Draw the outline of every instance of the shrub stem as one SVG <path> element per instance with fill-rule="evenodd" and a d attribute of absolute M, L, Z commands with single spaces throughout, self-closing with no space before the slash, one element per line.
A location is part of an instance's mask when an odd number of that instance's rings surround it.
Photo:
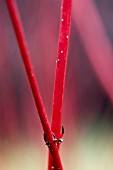
<path fill-rule="evenodd" d="M 62 138 L 61 130 L 62 126 L 62 106 L 64 90 L 65 79 L 66 71 L 67 59 L 68 55 L 68 51 L 70 32 L 71 19 L 72 7 L 72 0 L 62 0 L 61 12 L 60 25 L 59 37 L 58 46 L 58 51 L 56 63 L 56 74 L 54 88 L 53 106 L 52 115 L 52 123 L 51 127 L 57 139 Z M 48 169 L 50 170 L 52 165 L 52 160 L 50 155 L 49 160 Z M 58 144 L 57 143 L 59 149 L 59 142 Z"/>
<path fill-rule="evenodd" d="M 47 138 L 47 139 L 51 144 L 49 147 L 49 152 L 50 150 L 53 159 L 55 168 L 58 169 L 63 170 L 62 164 L 60 158 L 60 157 L 56 143 L 52 142 L 53 141 L 53 137 L 50 125 L 49 124 L 46 113 L 41 97 L 40 93 L 39 92 L 38 86 L 36 82 L 36 80 L 32 67 L 30 60 L 29 52 L 27 46 L 27 45 L 24 34 L 22 26 L 21 21 L 17 8 L 16 4 L 14 0 L 6 0 L 6 2 L 9 12 L 11 19 L 18 43 L 20 50 L 24 65 L 27 75 L 28 80 L 29 82 L 33 97 L 34 97 L 35 104 L 39 115 L 44 132 Z"/>

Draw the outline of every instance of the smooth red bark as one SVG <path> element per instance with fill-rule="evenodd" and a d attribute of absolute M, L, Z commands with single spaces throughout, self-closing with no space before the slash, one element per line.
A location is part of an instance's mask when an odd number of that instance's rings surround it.
<path fill-rule="evenodd" d="M 54 95 L 53 102 L 52 119 L 52 123 L 51 127 L 53 132 L 58 140 L 59 137 L 60 138 L 62 138 L 61 130 L 62 124 L 62 106 L 64 90 L 65 78 L 66 70 L 68 51 L 69 42 L 70 32 L 71 16 L 72 4 L 72 0 L 63 0 L 62 3 L 61 10 L 60 27 L 59 37 L 58 44 L 58 53 L 56 63 L 56 75 L 54 87 Z M 50 154 L 48 168 L 50 170 L 53 165 L 51 157 L 51 155 Z M 57 145 L 59 149 L 59 144 Z"/>
<path fill-rule="evenodd" d="M 49 148 L 50 151 L 53 159 L 55 168 L 62 170 L 63 169 L 62 165 L 58 151 L 58 149 L 56 145 L 57 144 L 51 141 L 53 141 L 53 137 L 50 125 L 49 124 L 46 114 L 46 112 L 41 98 L 38 87 L 36 81 L 34 73 L 31 65 L 29 53 L 26 43 L 25 37 L 24 36 L 21 22 L 17 8 L 16 4 L 14 0 L 6 0 L 7 5 L 10 15 L 12 21 L 13 27 L 15 31 L 16 36 L 20 50 L 24 65 L 27 75 L 31 89 L 35 102 L 41 122 L 43 129 L 47 139 L 47 141 L 52 142 Z"/>

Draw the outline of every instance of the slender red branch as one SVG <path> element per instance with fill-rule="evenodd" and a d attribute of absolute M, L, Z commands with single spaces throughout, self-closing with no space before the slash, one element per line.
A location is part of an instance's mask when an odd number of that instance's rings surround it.
<path fill-rule="evenodd" d="M 104 26 L 101 18 L 94 2 L 90 0 L 80 0 L 82 1 L 77 0 L 75 1 L 73 1 L 73 18 L 75 22 L 75 25 L 81 37 L 82 42 L 88 55 L 87 56 L 94 70 L 102 85 L 110 99 L 113 105 L 113 60 L 113 53 L 112 46 L 104 28 Z"/>
<path fill-rule="evenodd" d="M 57 139 L 62 137 L 61 131 L 62 121 L 62 108 L 63 96 L 64 90 L 65 78 L 66 70 L 68 51 L 69 42 L 70 32 L 71 18 L 72 4 L 72 0 L 62 0 L 61 12 L 60 27 L 59 37 L 58 46 L 58 54 L 56 62 L 56 75 L 54 89 L 53 107 L 52 116 L 52 123 L 51 127 Z M 50 170 L 52 165 L 52 163 L 51 156 L 50 156 L 48 168 Z"/>
<path fill-rule="evenodd" d="M 51 144 L 49 147 L 49 149 L 51 153 L 52 157 L 54 161 L 54 165 L 56 169 L 60 169 L 61 170 L 63 169 L 60 158 L 57 146 L 56 145 L 53 141 L 53 137 L 50 125 L 49 124 L 46 114 L 46 112 L 41 98 L 38 87 L 36 81 L 34 73 L 31 65 L 29 53 L 28 49 L 26 44 L 27 44 L 25 39 L 23 31 L 21 22 L 17 8 L 16 4 L 14 0 L 6 0 L 7 5 L 10 15 L 12 21 L 13 27 L 15 31 L 16 36 L 20 50 L 24 65 L 27 75 L 31 89 L 34 99 L 37 110 L 40 118 L 43 129 L 47 139 Z"/>
<path fill-rule="evenodd" d="M 65 78 L 66 70 L 68 47 L 69 43 L 70 29 L 70 20 L 71 16 L 72 0 L 63 0 L 61 9 L 62 9 L 61 19 L 60 30 L 59 36 L 58 49 L 58 54 L 56 62 L 57 63 L 56 68 L 56 74 L 54 90 L 53 108 L 52 115 L 52 129 L 56 136 L 57 137 L 59 137 L 61 129 L 61 119 L 62 115 L 61 113 L 63 97 L 64 88 Z"/>

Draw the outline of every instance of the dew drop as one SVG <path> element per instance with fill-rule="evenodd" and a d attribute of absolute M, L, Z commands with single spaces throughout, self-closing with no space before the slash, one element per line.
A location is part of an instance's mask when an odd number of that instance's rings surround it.
<path fill-rule="evenodd" d="M 54 169 L 54 166 L 52 166 L 51 169 Z"/>
<path fill-rule="evenodd" d="M 63 51 L 60 52 L 63 53 Z"/>
<path fill-rule="evenodd" d="M 68 39 L 69 37 L 67 34 L 66 38 Z"/>
<path fill-rule="evenodd" d="M 61 21 L 63 22 L 64 20 L 62 17 Z"/>
<path fill-rule="evenodd" d="M 59 62 L 60 59 L 58 59 L 57 58 L 56 63 Z"/>

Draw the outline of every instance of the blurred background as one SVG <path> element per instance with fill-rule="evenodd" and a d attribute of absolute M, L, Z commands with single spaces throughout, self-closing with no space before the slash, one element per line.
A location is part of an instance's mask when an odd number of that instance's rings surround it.
<path fill-rule="evenodd" d="M 63 124 L 65 128 L 64 142 L 61 147 L 61 154 L 65 170 L 113 170 L 113 149 L 112 145 L 113 141 L 112 133 L 113 123 L 113 43 L 113 0 L 73 0 L 72 22 L 67 68 L 63 106 L 62 112 L 63 116 Z M 30 90 L 21 58 L 20 53 L 15 36 L 11 22 L 6 5 L 5 0 L 0 0 L 0 170 L 42 170 L 47 169 L 47 148 L 44 143 L 43 138 L 43 132 Z M 52 103 L 57 52 L 57 48 L 59 31 L 61 0 L 54 1 L 52 0 L 16 0 L 21 18 L 27 42 L 31 56 L 31 59 L 45 107 L 48 115 L 49 121 L 51 121 Z"/>

